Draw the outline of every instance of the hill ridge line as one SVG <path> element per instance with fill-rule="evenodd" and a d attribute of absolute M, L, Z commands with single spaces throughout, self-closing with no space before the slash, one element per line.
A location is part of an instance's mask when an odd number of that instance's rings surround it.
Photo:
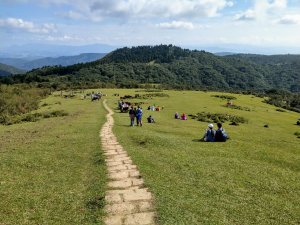
<path fill-rule="evenodd" d="M 155 221 L 156 213 L 154 209 L 154 198 L 152 193 L 145 187 L 143 179 L 138 170 L 136 164 L 135 166 L 124 148 L 118 143 L 117 139 L 112 130 L 114 124 L 114 120 L 112 116 L 114 113 L 108 106 L 105 99 L 102 106 L 109 112 L 106 116 L 107 120 L 101 129 L 100 134 L 102 145 L 106 159 L 105 160 L 108 170 L 108 178 L 109 176 L 108 189 L 105 196 L 106 204 L 105 209 L 106 216 L 104 219 L 104 225 L 158 225 Z"/>

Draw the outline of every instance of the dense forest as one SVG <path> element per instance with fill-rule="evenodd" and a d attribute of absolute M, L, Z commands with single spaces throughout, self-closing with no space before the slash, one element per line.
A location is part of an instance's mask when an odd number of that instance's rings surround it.
<path fill-rule="evenodd" d="M 156 85 L 161 88 L 172 89 L 211 90 L 251 93 L 263 93 L 269 97 L 268 103 L 289 109 L 294 109 L 300 112 L 300 56 L 296 55 L 281 55 L 269 56 L 245 54 L 240 54 L 221 57 L 204 51 L 193 51 L 170 45 L 160 45 L 158 46 L 144 46 L 128 48 L 122 48 L 108 54 L 101 59 L 93 62 L 77 64 L 69 66 L 59 66 L 45 67 L 38 69 L 34 69 L 22 75 L 0 77 L 0 83 L 5 84 L 11 84 L 26 83 L 41 88 L 63 89 L 74 88 L 94 88 L 103 87 L 136 88 L 146 84 Z"/>
<path fill-rule="evenodd" d="M 60 88 L 71 87 L 83 88 L 88 87 L 137 87 L 141 84 L 149 83 L 154 84 L 159 84 L 166 88 L 189 89 L 208 89 L 232 91 L 240 90 L 241 91 L 264 91 L 274 88 L 294 92 L 300 92 L 300 56 L 279 56 L 237 55 L 222 57 L 203 51 L 193 51 L 170 45 L 160 45 L 158 46 L 145 46 L 129 48 L 122 48 L 112 52 L 100 60 L 88 63 L 77 64 L 65 67 L 61 66 L 45 67 L 33 70 L 23 75 L 1 78 L 0 82 L 5 84 L 20 83 L 33 83 L 37 82 L 39 86 L 44 87 Z"/>

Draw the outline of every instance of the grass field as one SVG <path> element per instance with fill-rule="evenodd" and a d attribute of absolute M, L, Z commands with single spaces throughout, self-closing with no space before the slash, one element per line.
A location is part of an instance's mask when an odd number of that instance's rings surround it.
<path fill-rule="evenodd" d="M 127 113 L 120 113 L 116 110 L 114 130 L 120 142 L 138 166 L 148 186 L 155 196 L 160 225 L 245 225 L 249 224 L 262 225 L 271 225 L 300 224 L 300 140 L 294 133 L 300 130 L 295 124 L 300 115 L 292 112 L 278 112 L 275 107 L 262 103 L 262 99 L 251 96 L 235 95 L 234 103 L 243 107 L 248 107 L 250 111 L 224 108 L 226 101 L 210 96 L 218 93 L 183 91 L 163 91 L 171 97 L 156 97 L 152 99 L 136 99 L 128 101 L 144 102 L 144 127 L 129 127 L 129 118 Z M 21 224 L 101 224 L 101 220 L 106 180 L 104 163 L 99 142 L 99 131 L 106 118 L 101 102 L 90 102 L 89 100 L 67 99 L 52 96 L 41 102 L 49 104 L 38 111 L 57 110 L 66 110 L 70 116 L 46 119 L 33 123 L 25 123 L 8 126 L 0 126 L 0 224 L 10 225 Z M 185 121 L 173 119 L 175 112 L 193 114 L 201 111 L 215 113 L 227 113 L 245 117 L 249 122 L 238 126 L 230 126 L 225 122 L 224 127 L 230 136 L 230 140 L 225 143 L 209 143 L 199 142 L 208 123 L 189 119 Z M 117 103 L 118 97 L 113 97 L 114 92 L 123 95 L 147 94 L 140 91 L 125 90 L 103 90 L 107 95 L 108 103 L 111 108 L 116 109 Z M 147 124 L 145 118 L 151 113 L 145 109 L 154 104 L 165 107 L 161 112 L 151 112 L 157 123 Z"/>
<path fill-rule="evenodd" d="M 102 207 L 104 206 L 104 198 L 106 179 L 105 167 L 100 146 L 99 131 L 105 120 L 105 112 L 100 102 L 90 102 L 90 100 L 66 99 L 51 96 L 42 102 L 39 112 L 57 110 L 64 110 L 70 114 L 65 117 L 43 119 L 34 123 L 25 123 L 8 126 L 0 126 L 0 225 L 41 224 L 45 225 L 80 224 L 101 224 Z"/>
<path fill-rule="evenodd" d="M 213 93 L 181 91 L 168 91 L 169 97 L 156 98 L 136 101 L 145 101 L 144 107 L 144 127 L 129 127 L 129 119 L 127 114 L 115 113 L 116 122 L 114 130 L 120 142 L 128 151 L 134 161 L 139 167 L 147 184 L 156 197 L 160 225 L 237 224 L 279 224 L 300 224 L 300 209 L 299 205 L 300 197 L 300 140 L 293 134 L 300 129 L 295 124 L 299 115 L 292 112 L 278 112 L 275 107 L 262 103 L 262 99 L 250 96 L 234 95 L 238 99 L 233 102 L 240 106 L 250 108 L 251 112 L 225 108 L 226 101 L 212 97 Z M 192 120 L 182 121 L 173 119 L 175 112 L 192 114 L 203 111 L 214 113 L 227 113 L 245 117 L 250 122 L 236 126 L 230 126 L 226 122 L 224 126 L 231 138 L 227 143 L 205 143 L 197 141 L 203 136 L 207 123 Z M 147 106 L 154 104 L 165 107 L 161 112 L 151 112 L 157 123 L 153 124 L 146 124 L 145 119 L 150 113 L 146 110 Z M 135 90 L 119 90 L 120 95 L 128 94 L 135 95 Z M 111 108 L 116 106 L 116 98 L 109 101 Z M 109 95 L 116 91 L 108 91 Z M 270 128 L 264 128 L 267 123 Z"/>

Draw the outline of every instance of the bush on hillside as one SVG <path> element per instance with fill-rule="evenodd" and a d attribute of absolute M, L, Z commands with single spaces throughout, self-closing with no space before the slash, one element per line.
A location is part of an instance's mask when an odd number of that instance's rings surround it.
<path fill-rule="evenodd" d="M 219 122 L 224 123 L 227 121 L 231 122 L 232 125 L 237 125 L 240 123 L 246 123 L 249 121 L 243 117 L 227 114 L 217 113 L 213 113 L 201 112 L 194 115 L 189 115 L 191 118 L 202 122 L 214 123 L 218 123 Z"/>
<path fill-rule="evenodd" d="M 0 123 L 4 125 L 11 125 L 23 122 L 36 122 L 44 118 L 60 117 L 67 116 L 68 114 L 68 113 L 62 110 L 58 110 L 50 112 L 34 113 L 29 113 L 20 115 L 12 116 L 0 116 Z"/>
<path fill-rule="evenodd" d="M 19 115 L 31 112 L 30 111 L 38 109 L 40 100 L 48 95 L 49 91 L 45 89 L 33 88 L 29 86 L 23 85 L 16 85 L 12 86 L 2 85 L 0 87 L 0 116 L 2 119 L 7 117 Z"/>
<path fill-rule="evenodd" d="M 233 96 L 225 95 L 211 95 L 211 97 L 221 98 L 222 99 L 230 101 L 231 100 L 236 100 L 237 98 Z"/>
<path fill-rule="evenodd" d="M 228 106 L 226 105 L 223 107 L 232 108 L 230 109 L 235 109 L 245 111 L 251 111 L 251 109 L 247 107 L 240 106 L 236 105 L 232 105 Z"/>

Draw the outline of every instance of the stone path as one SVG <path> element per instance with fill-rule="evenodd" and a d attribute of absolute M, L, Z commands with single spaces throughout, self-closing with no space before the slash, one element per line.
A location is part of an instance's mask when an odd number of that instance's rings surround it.
<path fill-rule="evenodd" d="M 119 143 L 118 143 L 116 138 L 112 131 L 114 121 L 112 116 L 113 112 L 107 105 L 105 99 L 103 104 L 108 112 L 107 116 L 107 121 L 102 127 L 100 135 L 103 148 L 105 153 L 109 179 L 108 186 L 108 190 L 105 197 L 107 205 L 105 206 L 106 217 L 104 221 L 105 225 L 155 225 L 155 214 L 153 204 L 153 196 L 144 185 L 144 182 L 138 170 L 136 165 L 134 165 L 127 153 Z"/>

